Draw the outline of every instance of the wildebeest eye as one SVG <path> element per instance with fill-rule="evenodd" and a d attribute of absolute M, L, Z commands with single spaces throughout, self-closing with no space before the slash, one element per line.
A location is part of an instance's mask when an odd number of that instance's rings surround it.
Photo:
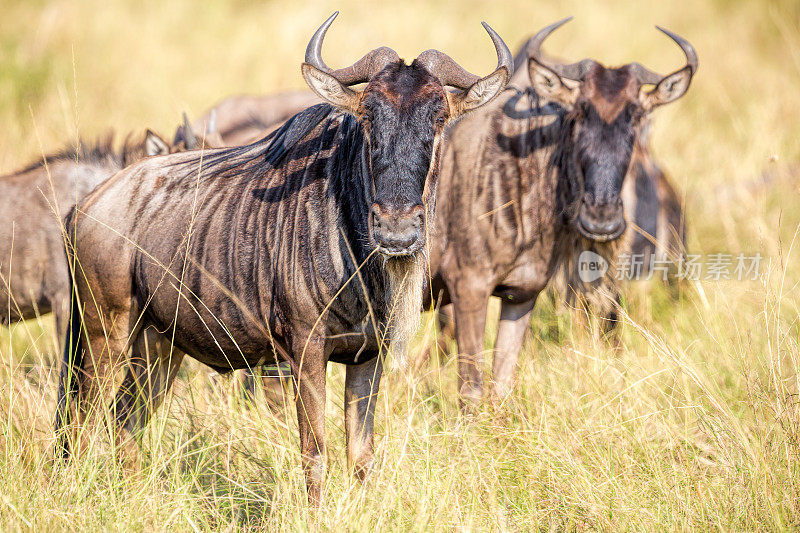
<path fill-rule="evenodd" d="M 445 119 L 443 116 L 439 116 L 436 120 L 436 125 L 440 127 L 443 127 L 445 124 Z"/>

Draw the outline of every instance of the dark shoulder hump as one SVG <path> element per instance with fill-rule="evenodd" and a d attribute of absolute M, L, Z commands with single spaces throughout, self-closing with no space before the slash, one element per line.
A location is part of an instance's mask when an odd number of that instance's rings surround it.
<path fill-rule="evenodd" d="M 246 168 L 259 175 L 267 169 L 277 167 L 295 147 L 327 118 L 339 112 L 329 104 L 321 103 L 306 109 L 290 118 L 276 130 L 265 137 L 248 145 L 226 148 L 205 154 L 199 152 L 191 159 L 175 163 L 175 165 L 185 168 L 188 174 L 195 173 L 201 164 L 204 176 L 223 177 L 239 173 Z"/>

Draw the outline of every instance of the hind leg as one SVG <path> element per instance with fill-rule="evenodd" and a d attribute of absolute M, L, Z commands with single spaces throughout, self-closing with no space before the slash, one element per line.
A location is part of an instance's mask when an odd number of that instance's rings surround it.
<path fill-rule="evenodd" d="M 69 307 L 70 299 L 68 291 L 66 294 L 60 294 L 51 298 L 51 307 L 54 318 L 55 330 L 54 340 L 56 341 L 57 351 L 63 348 L 65 342 L 69 313 Z"/>
<path fill-rule="evenodd" d="M 290 408 L 292 400 L 290 389 L 291 385 L 291 370 L 278 366 L 277 368 L 271 367 L 261 367 L 261 384 L 265 397 L 267 405 L 269 405 L 275 413 L 286 413 L 286 409 Z"/>
<path fill-rule="evenodd" d="M 252 401 L 255 395 L 255 381 L 254 370 L 248 369 L 234 370 L 232 382 L 232 393 L 234 398 Z"/>
<path fill-rule="evenodd" d="M 132 353 L 127 366 L 122 384 L 117 392 L 114 404 L 114 410 L 117 427 L 117 441 L 127 463 L 138 464 L 139 450 L 134 438 L 138 430 L 142 429 L 163 400 L 173 382 L 184 356 L 183 352 L 172 346 L 170 341 L 150 326 L 142 329 L 137 336 L 132 348 Z"/>
<path fill-rule="evenodd" d="M 435 347 L 431 352 L 431 356 L 437 355 L 441 360 L 449 355 L 450 350 L 449 341 L 455 339 L 455 321 L 452 305 L 447 305 L 439 310 L 437 314 L 439 333 L 436 340 Z"/>

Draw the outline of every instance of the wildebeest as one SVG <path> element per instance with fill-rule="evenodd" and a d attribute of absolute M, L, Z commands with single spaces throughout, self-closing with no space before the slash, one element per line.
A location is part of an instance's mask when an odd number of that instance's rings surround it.
<path fill-rule="evenodd" d="M 238 146 L 256 141 L 274 130 L 283 122 L 301 111 L 322 101 L 313 91 L 289 91 L 268 95 L 239 95 L 225 98 L 191 125 L 196 133 L 213 130 L 218 134 L 223 146 Z"/>
<path fill-rule="evenodd" d="M 156 134 L 148 130 L 143 140 L 136 142 L 126 141 L 120 150 L 114 150 L 112 135 L 91 144 L 82 141 L 57 153 L 49 155 L 16 172 L 0 177 L 0 211 L 5 217 L 0 229 L 0 323 L 4 324 L 33 318 L 49 312 L 53 313 L 59 338 L 64 332 L 69 300 L 69 276 L 64 254 L 64 244 L 61 219 L 77 201 L 81 199 L 100 183 L 126 166 L 147 156 L 194 148 L 199 141 L 194 135 L 188 140 L 184 139 L 180 128 L 175 143 L 171 146 Z"/>
<path fill-rule="evenodd" d="M 516 362 L 535 301 L 559 265 L 570 258 L 575 250 L 591 247 L 613 247 L 626 228 L 620 193 L 636 142 L 651 110 L 684 95 L 697 68 L 697 56 L 692 46 L 680 37 L 662 28 L 684 51 L 688 64 L 668 76 L 659 75 L 636 63 L 608 69 L 591 58 L 570 65 L 544 60 L 539 47 L 550 33 L 570 19 L 566 19 L 542 29 L 529 43 L 527 68 L 533 91 L 508 90 L 491 104 L 453 126 L 443 154 L 435 237 L 431 247 L 431 272 L 435 272 L 428 298 L 443 305 L 453 302 L 459 355 L 459 392 L 464 406 L 483 396 L 483 350 L 487 301 L 492 294 L 501 298 L 501 313 L 493 364 L 495 394 L 503 398 L 510 391 Z"/>
<path fill-rule="evenodd" d="M 670 180 L 656 160 L 649 145 L 651 121 L 647 120 L 640 128 L 631 157 L 628 173 L 624 180 L 621 196 L 626 219 L 629 223 L 626 234 L 620 237 L 616 252 L 621 256 L 635 256 L 641 267 L 640 274 L 647 277 L 652 260 L 668 259 L 673 261 L 685 251 L 686 224 L 681 200 Z M 528 49 L 535 44 L 533 37 L 526 41 L 514 55 L 515 73 L 509 86 L 524 90 L 533 90 L 527 70 Z M 584 284 L 571 288 L 564 283 L 566 293 L 581 292 L 592 288 Z M 567 279 L 578 280 L 577 273 L 565 267 L 564 274 Z M 614 313 L 606 298 L 606 314 Z M 608 264 L 613 264 L 616 258 L 605 258 Z M 594 251 L 604 252 L 609 250 L 601 248 Z M 612 325 L 614 321 L 608 320 L 607 325 Z M 570 266 L 578 266 L 575 261 Z"/>
<path fill-rule="evenodd" d="M 295 382 L 301 452 L 310 500 L 319 501 L 325 468 L 325 380 L 328 360 L 346 364 L 345 412 L 348 464 L 361 477 L 369 471 L 373 455 L 373 415 L 382 367 L 382 338 L 402 344 L 415 328 L 421 305 L 425 271 L 426 220 L 433 214 L 441 132 L 450 121 L 491 101 L 507 85 L 514 58 L 499 36 L 485 23 L 498 55 L 498 67 L 483 79 L 467 72 L 450 57 L 434 49 L 423 52 L 409 66 L 390 47 L 377 48 L 349 67 L 332 70 L 321 59 L 321 45 L 336 12 L 319 28 L 309 43 L 301 70 L 306 83 L 325 101 L 291 118 L 271 137 L 243 147 L 150 159 L 118 173 L 77 205 L 68 218 L 75 291 L 70 317 L 70 342 L 65 347 L 56 426 L 59 432 L 71 415 L 69 396 L 77 395 L 80 422 L 90 415 L 115 370 L 123 366 L 126 373 L 115 399 L 116 434 L 122 439 L 141 426 L 168 389 L 184 353 L 221 372 L 250 367 L 277 360 L 289 362 Z M 166 340 L 175 346 L 173 351 L 147 349 Z M 60 440 L 64 453 L 70 453 L 66 430 Z M 350 86 L 366 82 L 366 87 L 358 92 Z"/>
<path fill-rule="evenodd" d="M 666 282 L 673 282 L 679 258 L 685 253 L 686 225 L 681 201 L 672 185 L 651 154 L 645 142 L 638 138 L 634 146 L 628 171 L 624 180 L 621 193 L 628 229 L 612 244 L 581 238 L 562 263 L 553 285 L 556 297 L 564 297 L 568 306 L 578 311 L 578 316 L 586 318 L 596 316 L 600 321 L 600 326 L 605 333 L 612 331 L 617 322 L 620 284 L 624 281 L 646 280 L 653 276 Z M 606 269 L 602 277 L 596 279 L 588 269 L 593 260 Z"/>

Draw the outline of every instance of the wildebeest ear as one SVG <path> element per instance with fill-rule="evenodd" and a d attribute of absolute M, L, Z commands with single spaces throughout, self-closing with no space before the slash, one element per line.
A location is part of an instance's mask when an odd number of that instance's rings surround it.
<path fill-rule="evenodd" d="M 501 67 L 488 76 L 481 78 L 459 96 L 457 98 L 456 110 L 458 115 L 465 113 L 478 108 L 488 103 L 500 93 L 505 87 L 511 75 L 505 67 Z"/>
<path fill-rule="evenodd" d="M 170 153 L 169 145 L 158 135 L 149 129 L 146 130 L 145 145 L 145 151 L 148 156 L 165 155 Z"/>
<path fill-rule="evenodd" d="M 309 87 L 321 98 L 325 101 L 340 109 L 356 115 L 359 97 L 357 92 L 344 85 L 331 75 L 318 69 L 307 63 L 301 64 L 301 71 L 304 78 Z"/>
<path fill-rule="evenodd" d="M 574 105 L 579 93 L 579 86 L 572 87 L 567 85 L 561 77 L 550 69 L 531 58 L 529 61 L 528 67 L 530 80 L 535 91 L 540 95 L 570 108 Z"/>
<path fill-rule="evenodd" d="M 691 66 L 687 66 L 663 78 L 653 90 L 647 92 L 643 92 L 640 97 L 642 104 L 647 112 L 658 106 L 673 102 L 685 94 L 690 85 L 693 74 Z"/>

